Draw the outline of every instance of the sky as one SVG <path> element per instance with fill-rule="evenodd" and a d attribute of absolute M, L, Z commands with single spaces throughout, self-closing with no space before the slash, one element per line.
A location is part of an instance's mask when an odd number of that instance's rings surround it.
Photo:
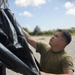
<path fill-rule="evenodd" d="M 62 29 L 66 28 L 65 29 L 73 27 L 75 27 L 75 0 L 8 0 L 9 6 L 9 7 L 11 10 L 13 14 L 14 12 L 16 19 L 21 26 L 21 27 L 28 28 L 29 31 L 33 31 L 36 26 L 38 25 L 40 27 L 41 31 L 56 29 Z"/>

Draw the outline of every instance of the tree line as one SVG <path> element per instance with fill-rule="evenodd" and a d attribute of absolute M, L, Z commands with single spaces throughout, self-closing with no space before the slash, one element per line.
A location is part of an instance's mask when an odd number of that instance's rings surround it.
<path fill-rule="evenodd" d="M 31 32 L 27 29 L 29 28 L 22 28 L 29 33 L 31 35 L 39 35 L 37 36 L 44 35 L 49 35 L 49 36 L 54 34 L 58 29 L 49 30 L 45 31 L 41 31 L 40 27 L 38 25 L 34 28 L 33 32 Z M 71 33 L 71 35 L 75 35 L 75 27 L 73 27 L 69 29 L 63 29 Z"/>

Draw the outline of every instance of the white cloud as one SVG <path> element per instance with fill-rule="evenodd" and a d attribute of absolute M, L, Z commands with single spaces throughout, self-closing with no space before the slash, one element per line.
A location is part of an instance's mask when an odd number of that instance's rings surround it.
<path fill-rule="evenodd" d="M 19 15 L 23 16 L 32 17 L 33 16 L 30 12 L 26 11 L 22 12 L 24 13 L 19 13 Z"/>
<path fill-rule="evenodd" d="M 15 0 L 15 4 L 18 6 L 26 6 L 24 7 L 31 6 L 38 6 L 44 4 L 45 4 L 49 1 L 52 1 L 50 0 Z"/>
<path fill-rule="evenodd" d="M 66 13 L 68 15 L 75 15 L 75 4 L 72 2 L 66 2 L 65 5 L 64 5 L 67 10 Z"/>
<path fill-rule="evenodd" d="M 74 4 L 70 2 L 66 2 L 65 4 L 65 8 L 69 9 L 72 8 L 73 8 Z"/>
<path fill-rule="evenodd" d="M 71 9 L 70 9 L 65 13 L 68 14 L 75 15 L 75 8 Z"/>

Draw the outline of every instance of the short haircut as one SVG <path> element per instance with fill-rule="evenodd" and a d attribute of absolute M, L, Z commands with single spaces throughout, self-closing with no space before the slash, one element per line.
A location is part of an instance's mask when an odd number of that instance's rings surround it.
<path fill-rule="evenodd" d="M 65 39 L 67 43 L 67 46 L 71 41 L 72 39 L 71 34 L 66 30 L 60 29 L 56 31 L 62 32 L 63 36 Z"/>

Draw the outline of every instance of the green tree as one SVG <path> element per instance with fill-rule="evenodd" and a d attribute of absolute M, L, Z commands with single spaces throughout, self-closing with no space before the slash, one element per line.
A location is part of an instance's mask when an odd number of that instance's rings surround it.
<path fill-rule="evenodd" d="M 29 33 L 30 31 L 29 32 L 28 28 L 23 28 L 25 31 Z"/>
<path fill-rule="evenodd" d="M 38 25 L 37 25 L 34 30 L 33 33 L 33 35 L 39 35 L 41 32 L 41 30 Z"/>

